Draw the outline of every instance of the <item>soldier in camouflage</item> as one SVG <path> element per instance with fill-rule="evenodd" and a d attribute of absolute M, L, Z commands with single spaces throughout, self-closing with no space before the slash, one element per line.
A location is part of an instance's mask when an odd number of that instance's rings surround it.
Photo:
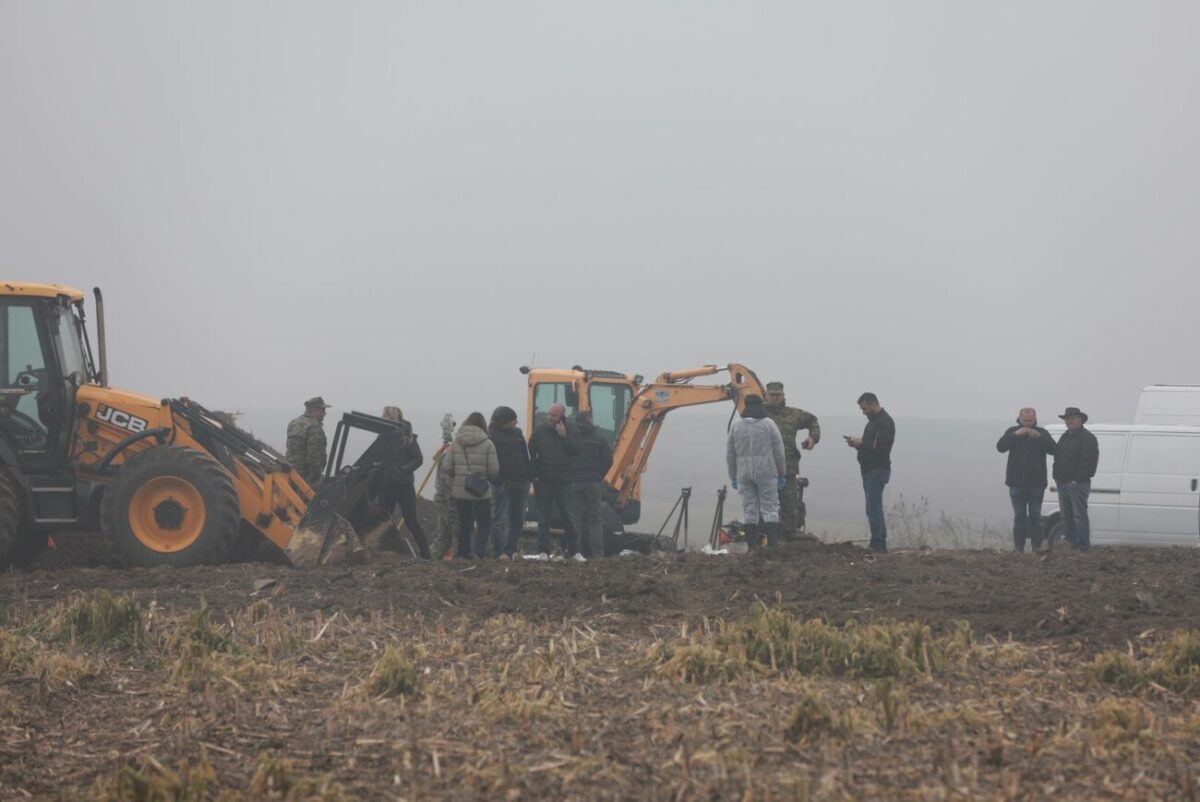
<path fill-rule="evenodd" d="M 786 481 L 779 493 L 781 512 L 781 533 L 784 538 L 792 538 L 805 527 L 806 511 L 797 482 L 801 454 L 799 449 L 810 450 L 820 441 L 820 428 L 817 416 L 800 409 L 787 406 L 782 382 L 774 381 L 767 384 L 766 405 L 768 416 L 775 422 L 783 437 L 786 461 Z M 809 435 L 798 449 L 796 442 L 797 432 L 805 429 Z"/>
<path fill-rule="evenodd" d="M 318 396 L 305 401 L 305 412 L 290 422 L 287 429 L 286 459 L 300 474 L 311 487 L 316 488 L 324 472 L 326 461 L 327 440 L 322 423 L 330 405 L 326 404 L 322 397 Z"/>

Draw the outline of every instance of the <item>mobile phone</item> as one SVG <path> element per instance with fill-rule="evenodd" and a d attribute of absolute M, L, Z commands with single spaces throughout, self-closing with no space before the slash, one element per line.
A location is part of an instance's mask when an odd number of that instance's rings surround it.
<path fill-rule="evenodd" d="M 848 442 L 851 440 L 851 436 L 843 435 L 845 436 L 842 436 L 844 440 Z"/>

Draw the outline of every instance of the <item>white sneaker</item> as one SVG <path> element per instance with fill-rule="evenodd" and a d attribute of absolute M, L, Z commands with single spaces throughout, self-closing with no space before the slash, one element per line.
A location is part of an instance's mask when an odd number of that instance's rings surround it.
<path fill-rule="evenodd" d="M 588 562 L 587 558 L 581 553 L 577 552 L 570 558 L 577 562 Z"/>

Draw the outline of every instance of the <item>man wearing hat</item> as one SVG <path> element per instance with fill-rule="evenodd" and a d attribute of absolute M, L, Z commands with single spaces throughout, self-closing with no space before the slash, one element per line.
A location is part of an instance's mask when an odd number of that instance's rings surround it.
<path fill-rule="evenodd" d="M 1097 438 L 1083 426 L 1089 417 L 1077 407 L 1068 407 L 1059 417 L 1065 421 L 1066 429 L 1056 445 L 1053 467 L 1053 477 L 1057 485 L 1061 513 L 1065 528 L 1065 538 L 1070 545 L 1080 551 L 1087 551 L 1090 546 L 1090 529 L 1087 506 L 1091 480 L 1097 469 L 1099 454 Z"/>
<path fill-rule="evenodd" d="M 779 493 L 781 534 L 785 538 L 790 538 L 805 527 L 806 511 L 797 482 L 801 456 L 800 449 L 811 450 L 820 440 L 820 427 L 816 416 L 801 409 L 787 406 L 783 383 L 773 380 L 766 385 L 766 407 L 768 415 L 780 431 L 784 443 L 786 462 L 786 477 L 784 485 Z M 797 447 L 797 435 L 799 430 L 807 430 L 808 436 L 801 446 Z"/>
<path fill-rule="evenodd" d="M 323 475 L 326 462 L 327 439 L 322 424 L 330 405 L 326 404 L 322 397 L 318 396 L 305 401 L 305 412 L 290 422 L 287 429 L 286 459 L 300 474 L 311 487 L 315 488 Z"/>

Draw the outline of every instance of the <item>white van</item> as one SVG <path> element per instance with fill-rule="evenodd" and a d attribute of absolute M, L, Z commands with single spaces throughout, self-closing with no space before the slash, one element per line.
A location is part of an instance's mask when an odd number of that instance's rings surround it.
<path fill-rule="evenodd" d="M 1091 484 L 1089 503 L 1090 540 L 1093 545 L 1177 545 L 1200 546 L 1200 426 L 1136 424 L 1098 424 L 1086 426 L 1097 437 L 1099 448 L 1099 465 Z M 1062 541 L 1064 529 L 1052 479 L 1043 510 L 1048 545 L 1053 547 Z M 1066 429 L 1061 424 L 1047 427 L 1057 441 Z"/>
<path fill-rule="evenodd" d="M 1139 424 L 1182 425 L 1196 426 L 1200 425 L 1200 385 L 1152 385 L 1143 388 L 1133 423 Z"/>

